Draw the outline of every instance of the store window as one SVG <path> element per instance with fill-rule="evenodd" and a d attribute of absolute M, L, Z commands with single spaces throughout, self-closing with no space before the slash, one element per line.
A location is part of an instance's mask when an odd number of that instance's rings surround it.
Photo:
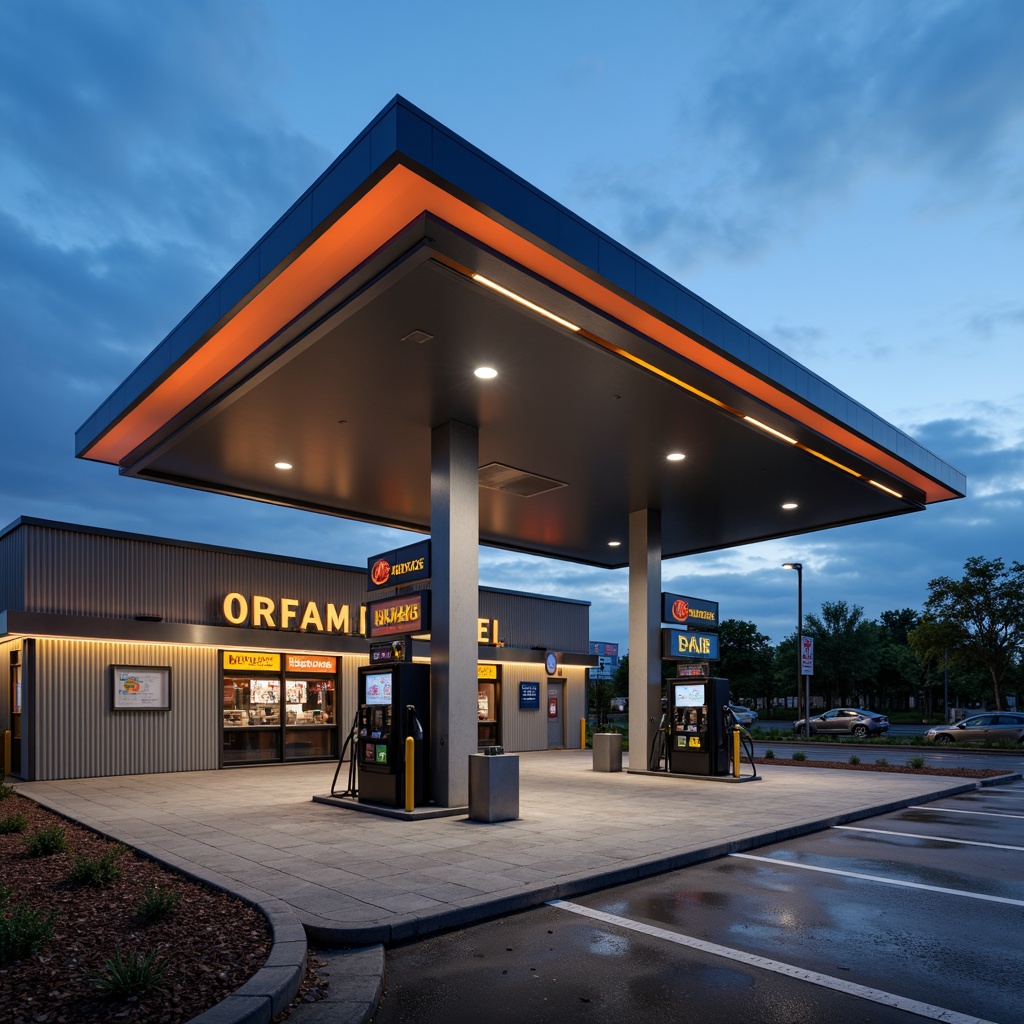
<path fill-rule="evenodd" d="M 477 698 L 478 726 L 478 749 L 501 744 L 501 694 L 500 667 L 495 665 L 478 665 Z"/>
<path fill-rule="evenodd" d="M 246 654 L 242 652 L 223 652 L 222 701 L 222 764 L 232 765 L 329 758 L 337 757 L 338 743 L 336 699 L 337 687 L 337 657 L 319 656 Z M 275 669 L 274 673 L 237 673 L 226 670 L 247 663 Z M 300 676 L 292 670 L 305 669 Z"/>

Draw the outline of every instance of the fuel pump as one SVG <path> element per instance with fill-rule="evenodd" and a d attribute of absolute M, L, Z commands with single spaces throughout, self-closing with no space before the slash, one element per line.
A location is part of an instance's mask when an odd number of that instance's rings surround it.
<path fill-rule="evenodd" d="M 696 775 L 726 775 L 729 771 L 729 753 L 721 708 L 728 704 L 728 680 L 709 677 L 693 677 L 670 684 L 669 721 L 669 772 Z"/>
<path fill-rule="evenodd" d="M 355 752 L 358 769 L 358 798 L 360 802 L 400 807 L 405 804 L 406 769 L 405 764 L 405 738 L 411 734 L 419 737 L 414 747 L 414 804 L 421 807 L 429 802 L 428 743 L 424 721 L 429 722 L 429 666 L 406 661 L 384 667 L 366 666 L 359 669 L 359 706 Z"/>

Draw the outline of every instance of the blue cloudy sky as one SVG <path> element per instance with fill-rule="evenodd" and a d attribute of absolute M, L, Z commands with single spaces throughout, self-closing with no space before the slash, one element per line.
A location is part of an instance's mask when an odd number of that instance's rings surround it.
<path fill-rule="evenodd" d="M 116 469 L 73 459 L 74 430 L 397 92 L 918 440 L 967 474 L 969 497 L 916 515 L 664 563 L 665 589 L 721 601 L 722 616 L 748 619 L 779 640 L 795 620 L 795 578 L 780 563 L 803 561 L 805 609 L 843 598 L 876 617 L 883 609 L 922 606 L 931 577 L 959 573 L 968 555 L 1023 559 L 1024 447 L 1024 5 L 1017 0 L 852 0 L 842 5 L 803 0 L 576 2 L 354 4 L 337 0 L 5 0 L 0 12 L 0 525 L 25 515 L 353 564 L 413 537 L 384 529 L 118 477 Z M 626 643 L 626 575 L 484 549 L 481 582 L 591 600 L 592 638 Z"/>

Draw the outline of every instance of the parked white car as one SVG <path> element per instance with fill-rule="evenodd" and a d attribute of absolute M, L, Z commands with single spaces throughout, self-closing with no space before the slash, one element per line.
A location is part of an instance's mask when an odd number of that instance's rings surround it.
<path fill-rule="evenodd" d="M 729 708 L 739 725 L 745 728 L 749 728 L 758 721 L 758 715 L 755 711 L 747 707 L 730 703 Z"/>

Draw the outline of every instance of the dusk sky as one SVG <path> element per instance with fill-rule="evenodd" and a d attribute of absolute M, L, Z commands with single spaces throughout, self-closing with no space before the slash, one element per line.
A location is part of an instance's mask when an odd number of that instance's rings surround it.
<path fill-rule="evenodd" d="M 874 617 L 889 608 L 922 608 L 930 578 L 960 574 L 969 555 L 1024 560 L 1024 72 L 1024 2 L 1009 0 L 654 2 L 348 3 L 337 0 L 75 0 L 8 0 L 0 6 L 0 465 L 0 527 L 22 515 L 354 565 L 418 535 L 118 476 L 114 467 L 74 459 L 74 431 L 397 93 L 966 473 L 969 497 L 911 515 L 663 563 L 664 589 L 720 602 L 722 617 L 752 620 L 776 642 L 795 628 L 797 579 L 781 563 L 803 562 L 805 611 L 842 598 Z M 481 584 L 591 600 L 591 638 L 627 644 L 627 572 L 596 569 L 481 548 Z"/>

